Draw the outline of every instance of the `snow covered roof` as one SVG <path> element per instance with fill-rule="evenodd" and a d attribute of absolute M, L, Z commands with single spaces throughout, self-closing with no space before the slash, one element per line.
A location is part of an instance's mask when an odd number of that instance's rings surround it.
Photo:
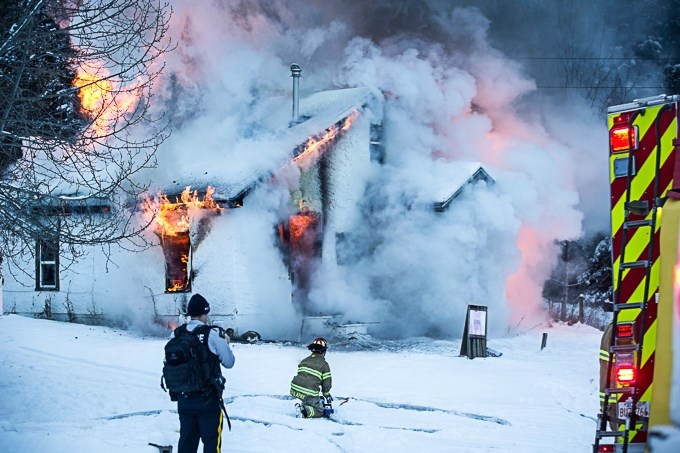
<path fill-rule="evenodd" d="M 451 178 L 447 181 L 447 185 L 441 188 L 436 199 L 439 200 L 434 203 L 435 210 L 439 212 L 445 211 L 449 206 L 452 201 L 460 195 L 465 187 L 480 181 L 484 181 L 488 184 L 493 184 L 495 181 L 479 162 L 462 162 L 452 167 Z"/>
<path fill-rule="evenodd" d="M 110 208 L 111 202 L 108 198 L 89 195 L 80 193 L 72 194 L 62 194 L 50 197 L 46 197 L 36 200 L 30 204 L 32 209 L 40 211 L 44 213 L 74 213 L 76 214 L 109 212 Z"/>
<path fill-rule="evenodd" d="M 350 88 L 313 93 L 300 99 L 300 112 L 301 122 L 291 125 L 292 102 L 290 97 L 279 97 L 266 100 L 258 107 L 259 115 L 255 114 L 257 124 L 253 124 L 249 127 L 257 132 L 253 139 L 254 147 L 265 152 L 253 152 L 251 156 L 243 153 L 233 156 L 225 162 L 195 160 L 187 165 L 181 164 L 181 174 L 171 175 L 171 182 L 158 184 L 162 192 L 172 195 L 179 194 L 187 185 L 202 192 L 209 186 L 215 188 L 214 199 L 222 204 L 239 204 L 247 193 L 259 183 L 270 178 L 274 174 L 292 158 L 297 148 L 304 144 L 308 139 L 324 133 L 329 128 L 344 119 L 356 110 L 360 111 L 367 105 L 375 101 L 371 91 L 365 88 Z M 224 146 L 238 146 L 227 142 Z"/>

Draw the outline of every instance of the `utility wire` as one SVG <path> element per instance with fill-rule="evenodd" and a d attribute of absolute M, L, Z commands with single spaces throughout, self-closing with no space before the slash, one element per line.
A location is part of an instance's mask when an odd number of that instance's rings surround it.
<path fill-rule="evenodd" d="M 662 60 L 680 60 L 680 57 L 670 56 L 648 57 L 533 57 L 511 56 L 506 57 L 510 59 L 523 60 L 647 60 L 651 61 Z"/>
<path fill-rule="evenodd" d="M 666 89 L 665 87 L 659 86 L 631 86 L 633 87 L 623 86 L 536 86 L 537 89 L 620 89 L 618 88 L 627 89 Z"/>

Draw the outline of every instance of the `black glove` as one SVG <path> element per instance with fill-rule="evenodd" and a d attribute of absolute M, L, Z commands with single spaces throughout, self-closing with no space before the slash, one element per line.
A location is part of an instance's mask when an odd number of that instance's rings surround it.
<path fill-rule="evenodd" d="M 325 395 L 326 402 L 330 404 L 331 402 L 332 404 L 333 398 L 330 394 L 326 396 Z"/>

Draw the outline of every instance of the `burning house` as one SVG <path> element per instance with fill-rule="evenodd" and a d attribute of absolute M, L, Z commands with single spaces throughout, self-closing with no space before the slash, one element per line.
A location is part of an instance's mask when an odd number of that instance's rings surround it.
<path fill-rule="evenodd" d="M 191 294 L 200 293 L 211 302 L 211 317 L 238 332 L 253 329 L 270 338 L 288 338 L 300 329 L 302 318 L 320 314 L 308 303 L 317 269 L 342 266 L 357 259 L 345 245 L 361 215 L 359 207 L 374 175 L 381 170 L 387 153 L 382 142 L 384 99 L 368 89 L 354 88 L 320 92 L 300 97 L 299 86 L 300 68 L 293 64 L 293 101 L 291 119 L 289 99 L 272 99 L 252 135 L 276 150 L 265 159 L 252 155 L 257 165 L 247 166 L 220 161 L 218 148 L 214 161 L 192 161 L 191 166 L 178 168 L 176 173 L 161 171 L 152 178 L 159 191 L 135 202 L 140 221 L 150 224 L 146 234 L 153 246 L 136 252 L 117 246 L 104 251 L 95 248 L 70 266 L 60 266 L 60 245 L 37 241 L 36 250 L 26 254 L 26 262 L 35 261 L 35 275 L 8 273 L 3 290 L 5 312 L 89 322 L 143 319 L 170 325 L 180 322 Z M 488 185 L 494 181 L 480 164 L 460 164 L 459 171 L 425 209 L 443 213 L 466 186 L 482 181 Z M 336 324 L 344 321 L 340 315 Z"/>

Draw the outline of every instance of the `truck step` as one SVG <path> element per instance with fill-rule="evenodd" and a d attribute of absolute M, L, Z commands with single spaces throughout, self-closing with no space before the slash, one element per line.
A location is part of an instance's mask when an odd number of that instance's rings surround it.
<path fill-rule="evenodd" d="M 647 268 L 651 265 L 649 260 L 639 260 L 641 261 L 624 262 L 620 265 L 622 269 L 637 268 Z"/>
<path fill-rule="evenodd" d="M 616 353 L 639 352 L 640 348 L 639 343 L 634 343 L 636 344 L 626 345 L 616 345 L 609 348 L 609 352 L 612 353 Z"/>
<path fill-rule="evenodd" d="M 646 216 L 649 212 L 649 202 L 646 200 L 634 200 L 624 204 L 624 210 L 631 212 L 636 215 L 642 216 Z"/>
<path fill-rule="evenodd" d="M 654 223 L 652 219 L 648 220 L 643 220 L 625 221 L 623 225 L 624 229 L 629 229 L 641 227 L 646 226 L 652 226 Z"/>
<path fill-rule="evenodd" d="M 617 312 L 624 310 L 633 309 L 644 309 L 646 304 L 641 302 L 639 303 L 620 303 L 614 304 L 614 311 Z"/>
<path fill-rule="evenodd" d="M 606 395 L 619 394 L 631 394 L 635 393 L 635 387 L 623 387 L 619 388 L 615 387 L 616 388 L 607 388 L 605 389 L 605 393 Z"/>

